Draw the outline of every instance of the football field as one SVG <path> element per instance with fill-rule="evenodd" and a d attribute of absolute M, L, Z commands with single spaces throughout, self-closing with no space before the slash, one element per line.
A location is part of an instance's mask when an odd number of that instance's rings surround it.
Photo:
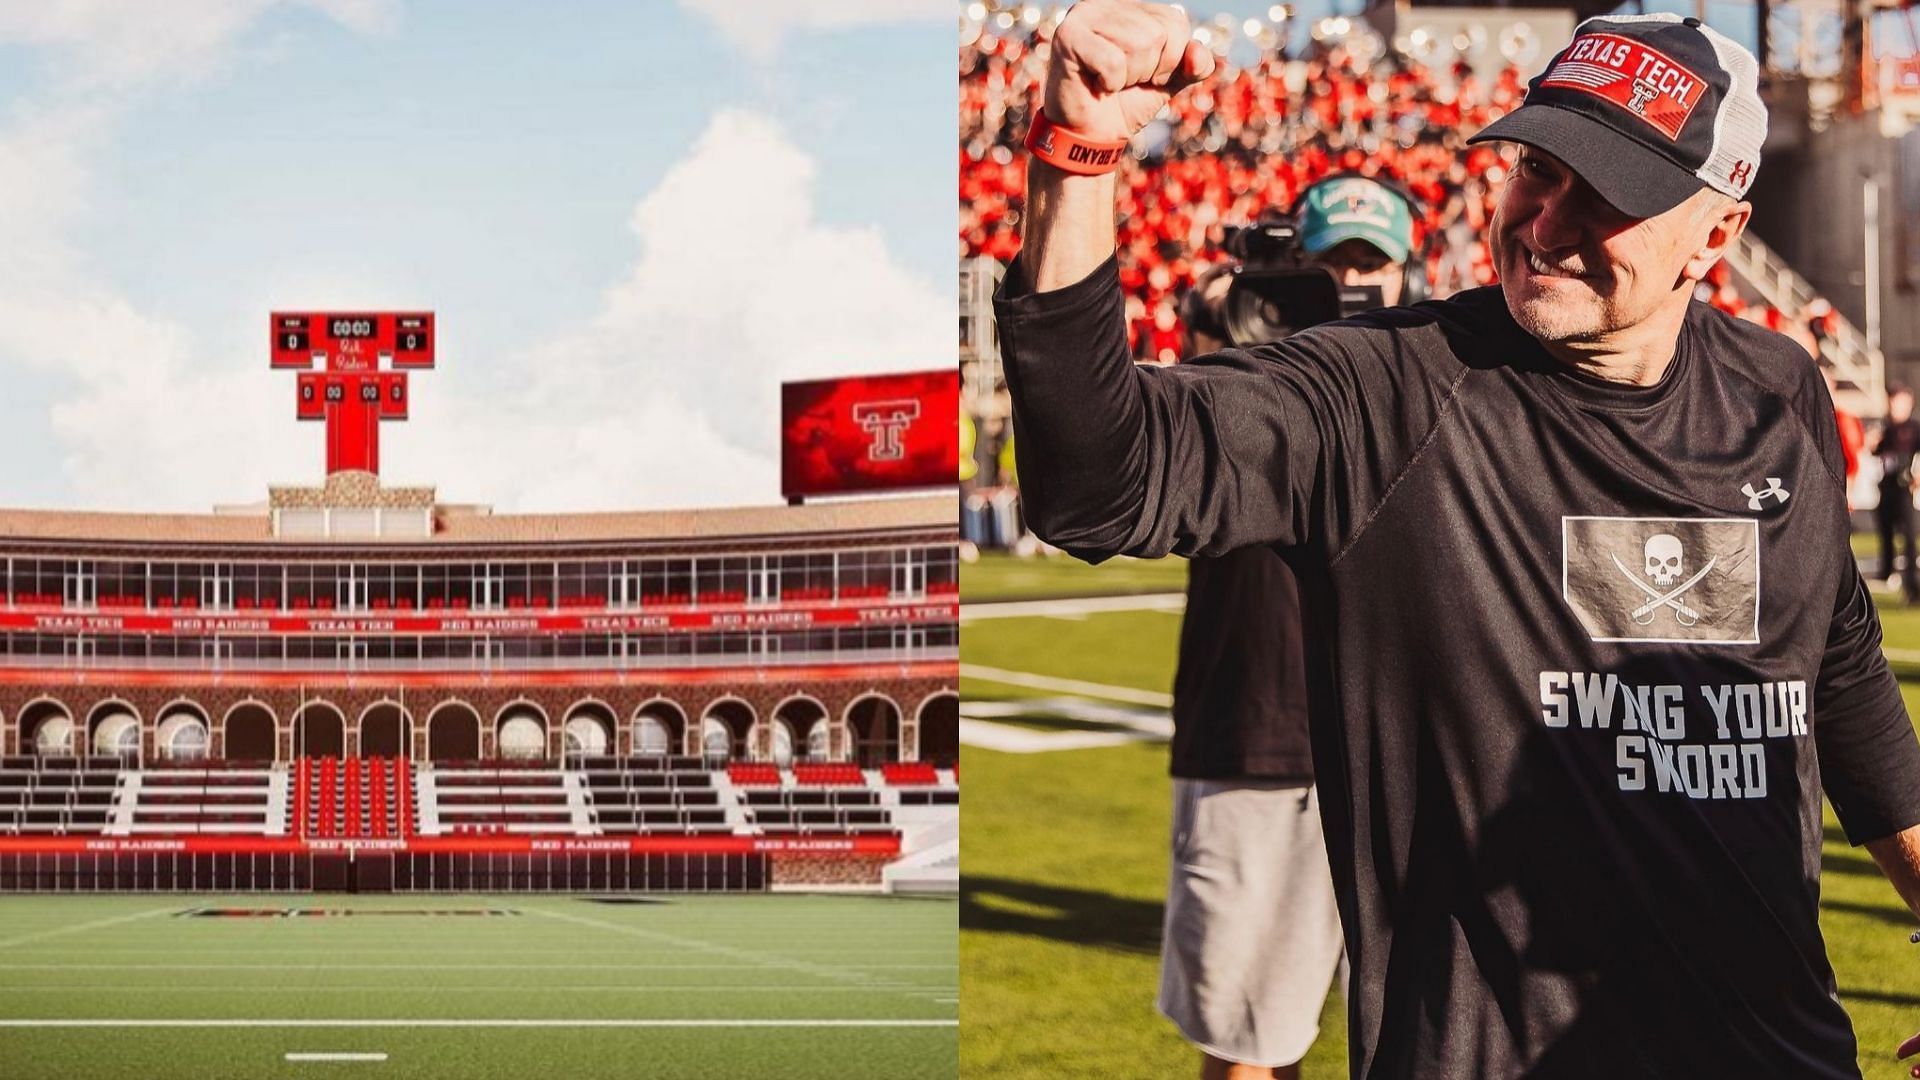
<path fill-rule="evenodd" d="M 413 894 L 381 896 L 17 896 L 0 898 L 0 1075 L 8 1080 L 154 1078 L 491 1078 L 952 1077 L 957 1053 L 956 904 L 950 899 L 767 895 L 619 898 Z"/>
<path fill-rule="evenodd" d="M 1184 583 L 1182 563 L 1118 560 L 1093 569 L 1067 559 L 987 559 L 963 569 L 963 601 L 1000 603 L 962 612 L 962 758 L 971 791 L 963 836 L 962 951 L 964 1075 L 1009 1078 L 1197 1075 L 1197 1056 L 1153 1009 L 1169 827 L 1166 730 Z M 1847 845 L 1829 809 L 1822 884 L 1822 929 L 1860 1044 L 1860 1066 L 1869 1079 L 1907 1076 L 1892 1049 L 1920 1029 L 1920 946 L 1907 942 L 1916 923 L 1864 851 Z M 1896 603 L 1881 608 L 1888 652 L 1902 678 L 1910 715 L 1920 708 L 1920 615 Z M 1336 989 L 1323 1010 L 1321 1035 L 1304 1062 L 1310 1078 L 1346 1076 L 1344 1010 Z"/>

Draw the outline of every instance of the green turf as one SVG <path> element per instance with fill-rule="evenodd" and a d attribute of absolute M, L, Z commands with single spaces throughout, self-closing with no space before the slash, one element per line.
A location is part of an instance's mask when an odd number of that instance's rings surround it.
<path fill-rule="evenodd" d="M 1180 559 L 1142 560 L 1121 557 L 1093 567 L 1064 556 L 1021 558 L 995 552 L 983 552 L 978 562 L 962 566 L 960 574 L 964 600 L 985 601 L 1099 595 L 1124 595 L 1183 591 L 1185 584 L 1185 561 Z"/>
<path fill-rule="evenodd" d="M 558 1020 L 573 1027 L 344 1026 L 0 1028 L 0 1075 L 10 1080 L 353 1076 L 485 1080 L 516 1078 L 952 1077 L 957 1056 L 956 905 L 950 900 L 825 896 L 662 897 L 660 903 L 615 905 L 559 896 L 135 896 L 19 896 L 0 898 L 0 1020 L 63 1019 L 244 1020 Z M 357 915 L 295 918 L 203 918 L 181 914 L 202 907 L 349 909 Z M 677 1022 L 744 1021 L 925 1021 L 928 1026 L 673 1026 Z M 285 1053 L 385 1052 L 385 1063 L 288 1063 Z M 375 913 L 482 907 L 516 912 L 492 917 Z M 580 1021 L 657 1021 L 658 1026 L 579 1026 Z"/>
<path fill-rule="evenodd" d="M 1152 1008 L 1169 827 L 1165 745 L 1138 743 L 1122 747 L 1035 754 L 1001 754 L 968 746 L 961 751 L 970 789 L 963 843 L 962 947 L 963 1035 L 960 1050 L 962 1075 L 1036 1079 L 1063 1076 L 1196 1076 L 1197 1057 Z M 1861 1046 L 1860 1065 L 1868 1080 L 1906 1076 L 1892 1048 L 1920 1029 L 1920 948 L 1906 941 L 1916 923 L 1865 853 L 1846 844 L 1828 810 L 1821 927 Z M 981 669 L 1001 669 L 1163 693 L 1170 685 L 1180 617 L 1162 612 L 1123 612 L 1071 618 L 1030 617 L 969 621 L 962 636 L 963 696 L 968 701 L 1060 696 L 1058 691 L 1008 685 L 980 676 Z M 1344 1015 L 1340 1000 L 1331 998 L 1322 1016 L 1322 1033 L 1305 1062 L 1308 1077 L 1346 1076 Z M 1889 650 L 1920 652 L 1920 612 L 1882 598 L 1882 617 Z M 984 561 L 963 573 L 963 599 L 1004 595 L 1005 581 L 1021 564 Z M 1090 584 L 1080 589 L 1059 582 L 1077 572 L 1069 561 L 1042 563 L 1056 595 L 1087 595 L 1104 569 L 1083 571 Z M 1086 722 L 1051 723 L 1042 715 L 1017 718 L 1027 728 L 1084 731 Z M 1137 571 L 1178 590 L 1183 565 L 1171 561 L 1159 571 Z M 1920 712 L 1920 682 L 1903 683 L 1910 714 Z"/>

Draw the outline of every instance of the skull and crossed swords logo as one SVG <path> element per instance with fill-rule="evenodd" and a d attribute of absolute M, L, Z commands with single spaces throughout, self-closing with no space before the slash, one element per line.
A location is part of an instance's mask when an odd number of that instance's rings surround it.
<path fill-rule="evenodd" d="M 1718 560 L 1718 556 L 1710 557 L 1705 565 L 1679 585 L 1675 585 L 1684 569 L 1685 554 L 1682 542 L 1671 534 L 1661 533 L 1648 538 L 1644 548 L 1646 581 L 1626 566 L 1617 555 L 1608 554 L 1620 573 L 1651 598 L 1629 614 L 1636 624 L 1648 625 L 1661 607 L 1672 609 L 1680 626 L 1693 626 L 1701 619 L 1700 613 L 1680 599 L 1711 572 Z"/>

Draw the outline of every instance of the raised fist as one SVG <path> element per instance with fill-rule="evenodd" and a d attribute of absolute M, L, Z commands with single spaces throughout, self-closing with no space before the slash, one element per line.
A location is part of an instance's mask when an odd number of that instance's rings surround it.
<path fill-rule="evenodd" d="M 1176 7 L 1131 0 L 1079 0 L 1052 34 L 1049 72 L 1044 99 L 1045 113 L 1056 123 L 1093 141 L 1130 139 L 1158 113 L 1173 93 L 1212 74 L 1215 56 L 1192 39 L 1188 16 Z"/>

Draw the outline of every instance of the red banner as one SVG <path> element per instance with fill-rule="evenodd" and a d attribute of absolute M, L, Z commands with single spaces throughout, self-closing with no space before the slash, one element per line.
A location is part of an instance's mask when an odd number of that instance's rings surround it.
<path fill-rule="evenodd" d="M 0 611 L 0 630 L 24 630 L 48 633 L 225 635 L 481 635 L 577 633 L 668 633 L 713 630 L 794 630 L 859 625 L 946 622 L 958 619 L 958 604 L 949 602 L 765 609 L 742 609 L 610 614 L 420 613 L 384 614 L 281 613 L 263 614 L 49 614 L 18 610 Z"/>
<path fill-rule="evenodd" d="M 255 836 L 110 837 L 45 836 L 0 836 L 0 854 L 329 854 L 353 852 L 427 854 L 539 854 L 556 855 L 627 854 L 801 854 L 824 855 L 847 854 L 897 855 L 901 848 L 898 834 L 879 834 L 776 838 L 729 835 L 701 836 L 554 837 L 550 836 L 425 837 L 353 840 Z"/>
<path fill-rule="evenodd" d="M 782 492 L 788 498 L 841 493 L 936 487 L 958 483 L 958 375 L 956 369 L 925 372 L 784 383 L 782 389 Z"/>

